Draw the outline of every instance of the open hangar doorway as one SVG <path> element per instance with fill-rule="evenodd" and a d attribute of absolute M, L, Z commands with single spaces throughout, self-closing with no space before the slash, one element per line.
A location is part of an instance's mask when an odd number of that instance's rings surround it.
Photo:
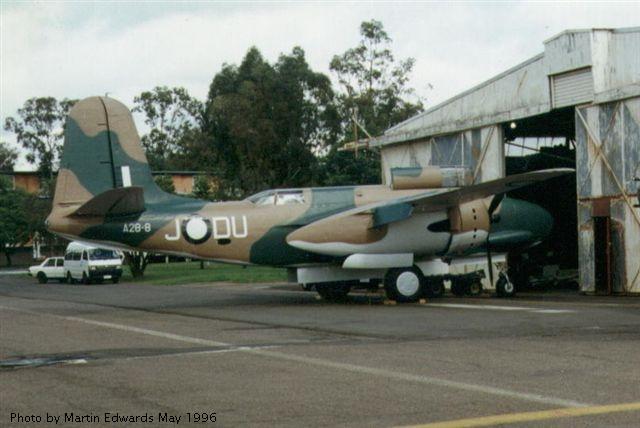
<path fill-rule="evenodd" d="M 511 253 L 509 257 L 509 274 L 519 290 L 554 289 L 578 289 L 578 249 L 576 175 L 574 173 L 530 186 L 511 192 L 510 197 L 526 200 L 544 207 L 554 217 L 554 227 L 548 239 L 536 246 Z M 505 174 L 510 175 L 551 168 L 575 168 L 576 151 L 575 144 L 575 112 L 573 107 L 553 110 L 548 113 L 502 124 L 504 138 Z"/>

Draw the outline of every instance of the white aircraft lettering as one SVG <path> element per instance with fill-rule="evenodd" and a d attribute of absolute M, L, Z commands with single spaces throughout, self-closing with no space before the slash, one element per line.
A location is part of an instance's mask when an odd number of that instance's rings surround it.
<path fill-rule="evenodd" d="M 246 216 L 242 214 L 241 219 L 241 226 L 239 225 L 240 221 L 234 216 L 227 217 L 225 216 L 220 216 L 210 217 L 210 222 L 206 222 L 210 225 L 211 231 L 211 236 L 215 239 L 224 239 L 235 238 L 240 239 L 245 238 L 249 235 L 248 228 L 248 224 Z M 170 241 L 179 241 L 182 236 L 182 231 L 181 222 L 189 218 L 190 217 L 176 217 L 174 220 L 174 226 L 175 230 L 173 234 L 165 233 L 165 240 Z"/>

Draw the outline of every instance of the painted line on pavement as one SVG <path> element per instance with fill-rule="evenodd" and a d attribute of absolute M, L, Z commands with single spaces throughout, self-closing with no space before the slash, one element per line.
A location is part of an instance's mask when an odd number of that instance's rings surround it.
<path fill-rule="evenodd" d="M 570 313 L 575 313 L 575 310 L 563 309 L 548 309 L 532 307 L 512 306 L 486 305 L 463 304 L 447 303 L 428 303 L 426 307 L 437 307 L 461 309 L 489 310 L 502 311 L 521 311 L 535 313 L 551 314 Z"/>
<path fill-rule="evenodd" d="M 565 407 L 585 407 L 591 404 L 546 395 L 527 393 L 489 386 L 462 382 L 377 368 L 346 363 L 342 363 L 329 360 L 260 349 L 246 349 L 245 353 L 287 361 L 292 361 L 315 366 L 346 371 L 354 373 L 378 376 L 390 379 L 443 387 L 510 398 L 525 401 Z M 72 316 L 57 315 L 1 305 L 2 309 L 10 310 L 55 318 L 67 321 L 71 321 L 128 332 L 141 334 L 173 340 L 187 343 L 211 346 L 225 346 L 230 347 L 235 346 L 228 343 L 170 333 L 120 324 L 94 320 Z"/>
<path fill-rule="evenodd" d="M 404 428 L 462 428 L 483 427 L 527 422 L 594 415 L 599 415 L 624 412 L 640 411 L 640 402 L 635 402 L 631 403 L 626 403 L 609 405 L 574 408 L 563 408 L 539 411 L 515 413 L 462 419 L 409 426 Z"/>

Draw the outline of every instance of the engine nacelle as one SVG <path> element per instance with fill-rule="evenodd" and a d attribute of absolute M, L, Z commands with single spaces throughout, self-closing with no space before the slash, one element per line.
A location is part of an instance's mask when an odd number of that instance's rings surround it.
<path fill-rule="evenodd" d="M 450 224 L 451 240 L 447 251 L 447 255 L 459 255 L 485 244 L 487 240 L 490 227 L 490 218 L 487 207 L 483 200 L 476 200 L 448 209 L 448 215 Z"/>

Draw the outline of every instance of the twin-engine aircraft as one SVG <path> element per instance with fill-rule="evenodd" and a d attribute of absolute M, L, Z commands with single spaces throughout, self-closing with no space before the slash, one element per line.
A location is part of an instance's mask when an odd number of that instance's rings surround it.
<path fill-rule="evenodd" d="M 170 254 L 224 262 L 289 267 L 293 281 L 314 287 L 325 299 L 343 298 L 353 285 L 367 280 L 376 285 L 382 280 L 388 297 L 403 302 L 415 301 L 425 295 L 439 294 L 427 279 L 430 263 L 435 260 L 449 260 L 475 253 L 490 253 L 489 248 L 502 251 L 537 243 L 549 234 L 553 223 L 551 216 L 538 205 L 503 197 L 507 191 L 572 172 L 567 169 L 546 170 L 511 176 L 475 185 L 464 186 L 464 175 L 459 169 L 415 168 L 395 170 L 392 185 L 357 186 L 267 190 L 240 201 L 212 202 L 174 195 L 160 190 L 153 180 L 131 113 L 122 103 L 108 97 L 91 97 L 78 102 L 71 110 L 66 123 L 64 148 L 57 180 L 52 212 L 47 220 L 49 230 L 66 238 L 113 248 Z"/>

